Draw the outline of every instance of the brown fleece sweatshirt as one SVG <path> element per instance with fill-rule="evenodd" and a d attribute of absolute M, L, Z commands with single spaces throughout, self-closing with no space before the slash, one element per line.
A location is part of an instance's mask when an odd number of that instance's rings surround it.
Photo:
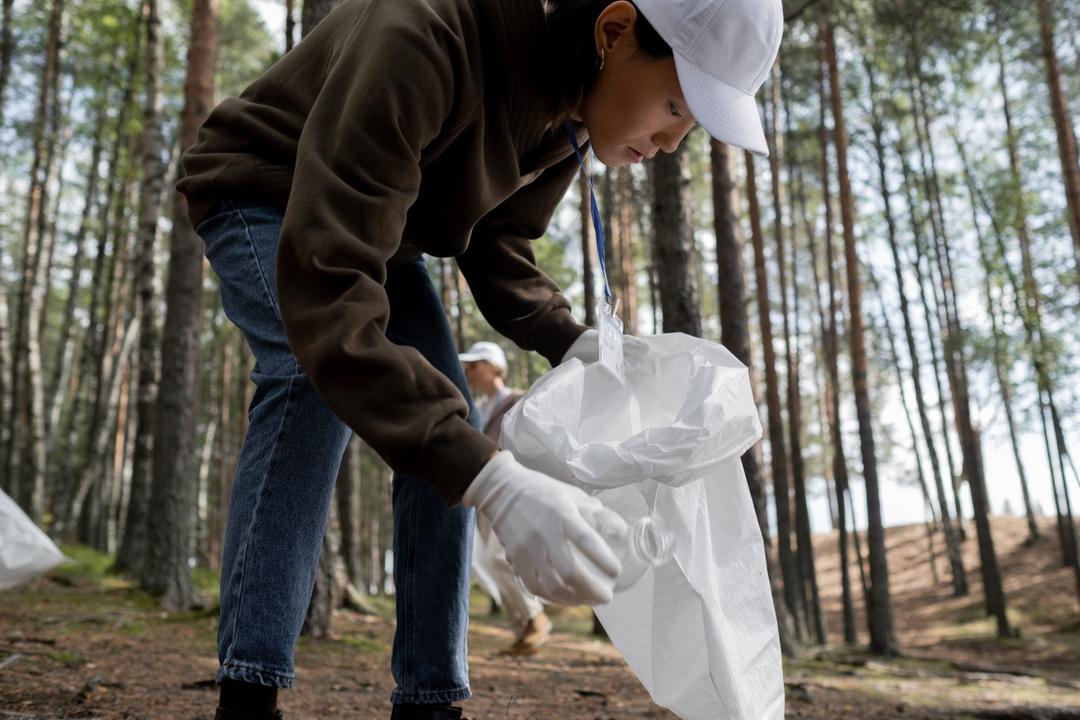
<path fill-rule="evenodd" d="M 290 347 L 324 401 L 396 470 L 431 480 L 448 504 L 453 504 L 498 446 L 466 422 L 467 405 L 455 386 L 413 349 L 394 344 L 384 336 L 390 308 L 383 288 L 387 266 L 424 254 L 456 258 L 482 313 L 494 328 L 525 349 L 536 349 L 555 365 L 584 328 L 575 322 L 558 287 L 537 268 L 530 240 L 540 237 L 577 171 L 577 161 L 562 129 L 549 126 L 550 103 L 539 91 L 533 72 L 545 21 L 540 0 L 347 0 L 237 98 L 226 99 L 211 113 L 183 160 L 185 175 L 176 186 L 187 198 L 195 226 L 221 197 L 262 198 L 276 203 L 285 211 L 277 258 L 278 299 Z"/>

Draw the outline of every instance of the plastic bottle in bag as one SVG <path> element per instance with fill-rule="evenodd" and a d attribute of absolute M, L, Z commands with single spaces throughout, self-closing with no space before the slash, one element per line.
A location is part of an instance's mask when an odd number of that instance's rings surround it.
<path fill-rule="evenodd" d="M 640 517 L 632 521 L 628 521 L 617 512 L 608 507 L 595 516 L 596 528 L 609 544 L 623 565 L 614 587 L 614 591 L 618 592 L 633 586 L 649 567 L 660 566 L 672 556 L 672 545 L 670 533 L 666 531 L 659 520 L 649 516 Z"/>

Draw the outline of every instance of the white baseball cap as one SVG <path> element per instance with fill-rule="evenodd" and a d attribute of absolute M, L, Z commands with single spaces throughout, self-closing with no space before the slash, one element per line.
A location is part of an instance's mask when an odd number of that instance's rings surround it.
<path fill-rule="evenodd" d="M 459 360 L 463 363 L 469 362 L 486 361 L 498 369 L 503 371 L 507 371 L 507 363 L 505 354 L 501 347 L 494 342 L 480 341 L 471 345 L 465 353 L 459 354 Z"/>
<path fill-rule="evenodd" d="M 713 138 L 761 156 L 768 156 L 768 148 L 755 97 L 772 67 L 778 52 L 783 30 L 782 0 L 632 0 L 673 51 L 679 82 L 691 113 Z"/>

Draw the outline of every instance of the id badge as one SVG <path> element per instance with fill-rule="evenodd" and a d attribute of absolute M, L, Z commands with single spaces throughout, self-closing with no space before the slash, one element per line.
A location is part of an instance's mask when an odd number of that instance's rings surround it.
<path fill-rule="evenodd" d="M 616 316 L 617 300 L 614 305 L 608 303 L 604 298 L 599 298 L 596 307 L 598 321 L 599 343 L 599 361 L 606 367 L 622 382 L 625 382 L 623 343 L 623 322 Z"/>

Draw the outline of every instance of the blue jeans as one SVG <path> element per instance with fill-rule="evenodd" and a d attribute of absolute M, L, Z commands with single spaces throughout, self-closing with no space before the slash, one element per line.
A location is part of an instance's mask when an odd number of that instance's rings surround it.
<path fill-rule="evenodd" d="M 293 686 L 295 647 L 309 604 L 337 473 L 352 431 L 323 402 L 288 346 L 277 301 L 275 257 L 283 217 L 277 208 L 226 199 L 218 204 L 196 228 L 206 245 L 206 255 L 219 279 L 224 314 L 242 331 L 256 359 L 251 377 L 256 387 L 249 409 L 249 423 L 239 456 L 230 503 L 222 563 L 220 624 L 218 629 L 219 681 L 226 678 L 285 688 Z M 397 625 L 390 664 L 396 685 L 390 699 L 396 703 L 443 703 L 469 698 L 467 655 L 468 598 L 475 513 L 462 507 L 448 508 L 429 481 L 396 474 L 392 488 Z M 386 336 L 396 344 L 412 346 L 456 384 L 469 403 L 471 424 L 479 423 L 441 302 L 421 259 L 390 269 L 385 286 L 391 309 Z M 379 377 L 357 377 L 356 382 L 383 382 Z"/>

